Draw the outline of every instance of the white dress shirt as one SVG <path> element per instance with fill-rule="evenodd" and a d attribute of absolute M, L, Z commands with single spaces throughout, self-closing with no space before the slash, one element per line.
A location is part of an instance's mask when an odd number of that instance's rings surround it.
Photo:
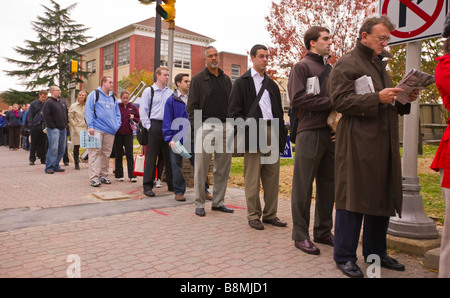
<path fill-rule="evenodd" d="M 263 94 L 259 102 L 259 105 L 262 112 L 263 118 L 265 120 L 272 120 L 273 116 L 271 102 L 270 96 L 268 90 L 266 90 L 268 89 L 264 90 Z M 256 94 L 258 94 L 262 86 L 262 84 L 264 77 L 261 77 L 257 71 L 253 68 L 251 70 L 251 74 L 253 79 L 256 91 Z"/>
<path fill-rule="evenodd" d="M 154 93 L 153 102 L 150 118 L 148 117 L 151 100 L 151 88 L 147 87 L 143 92 L 139 109 L 140 120 L 145 128 L 150 129 L 151 121 L 150 119 L 163 120 L 165 104 L 167 100 L 173 93 L 167 86 L 162 90 L 158 88 L 156 84 L 153 84 Z"/>

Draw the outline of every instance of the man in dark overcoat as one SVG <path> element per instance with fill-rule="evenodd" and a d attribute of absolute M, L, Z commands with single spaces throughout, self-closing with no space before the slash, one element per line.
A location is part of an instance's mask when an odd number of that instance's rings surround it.
<path fill-rule="evenodd" d="M 401 214 L 402 200 L 401 160 L 399 150 L 398 115 L 409 114 L 410 104 L 403 105 L 394 99 L 402 89 L 393 88 L 393 83 L 386 70 L 387 58 L 391 57 L 384 49 L 387 45 L 394 27 L 386 15 L 379 17 L 368 18 L 363 22 L 355 48 L 338 61 L 330 74 L 327 89 L 334 107 L 342 116 L 337 128 L 335 150 L 335 206 L 336 210 L 335 223 L 334 258 L 338 268 L 345 274 L 352 277 L 364 277 L 356 262 L 356 254 L 362 222 L 364 218 L 363 239 L 363 255 L 366 261 L 369 256 L 378 255 L 382 267 L 403 271 L 406 267 L 387 255 L 386 248 L 386 236 L 390 215 Z M 369 76 L 373 83 L 374 92 L 358 95 L 355 90 L 355 81 L 365 75 Z M 410 100 L 416 100 L 419 93 L 415 91 L 410 94 Z"/>

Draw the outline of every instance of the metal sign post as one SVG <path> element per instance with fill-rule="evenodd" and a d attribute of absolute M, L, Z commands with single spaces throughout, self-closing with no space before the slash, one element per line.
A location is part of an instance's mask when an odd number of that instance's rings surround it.
<path fill-rule="evenodd" d="M 422 196 L 420 194 L 420 185 L 418 175 L 418 149 L 420 128 L 419 123 L 419 99 L 412 103 L 410 115 L 404 115 L 403 147 L 403 196 L 402 217 L 393 217 L 390 221 L 388 233 L 395 236 L 418 239 L 434 239 L 439 237 L 435 222 L 426 216 L 423 206 Z M 381 0 L 379 5 L 381 14 L 386 14 L 397 27 L 391 34 L 391 41 L 389 45 L 407 43 L 406 54 L 406 73 L 411 69 L 421 69 L 421 40 L 433 37 L 440 36 L 448 8 L 448 0 Z"/>
<path fill-rule="evenodd" d="M 403 138 L 403 194 L 402 217 L 395 217 L 391 218 L 388 230 L 388 233 L 395 236 L 418 239 L 437 239 L 439 235 L 437 231 L 435 222 L 426 215 L 424 210 L 422 197 L 420 193 L 420 185 L 418 175 L 418 160 L 419 128 L 419 114 L 420 104 L 418 99 L 411 104 L 411 110 L 410 114 L 404 116 Z M 411 69 L 420 69 L 421 65 L 421 41 L 414 41 L 407 44 L 406 65 L 406 73 Z"/>

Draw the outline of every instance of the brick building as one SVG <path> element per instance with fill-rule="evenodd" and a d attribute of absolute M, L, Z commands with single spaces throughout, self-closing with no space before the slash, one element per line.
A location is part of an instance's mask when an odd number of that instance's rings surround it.
<path fill-rule="evenodd" d="M 114 81 L 115 92 L 118 93 L 118 83 L 124 76 L 128 76 L 135 70 L 139 71 L 144 70 L 153 72 L 154 64 L 155 18 L 151 18 L 140 22 L 131 24 L 97 39 L 77 49 L 82 56 L 81 68 L 92 73 L 84 79 L 84 84 L 78 88 L 89 92 L 98 87 L 101 77 L 107 75 L 112 77 Z M 175 25 L 174 38 L 174 45 L 172 79 L 179 72 L 189 73 L 191 77 L 204 69 L 203 50 L 216 40 L 211 38 L 191 31 Z M 246 55 L 240 55 L 224 52 L 220 52 L 220 66 L 233 80 L 243 74 L 248 68 L 248 59 Z M 169 36 L 168 23 L 162 21 L 161 38 L 161 65 L 167 65 L 168 53 L 168 42 Z"/>

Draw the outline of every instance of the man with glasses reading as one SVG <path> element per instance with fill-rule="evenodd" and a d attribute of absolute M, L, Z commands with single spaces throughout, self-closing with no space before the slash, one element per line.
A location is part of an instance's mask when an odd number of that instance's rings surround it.
<path fill-rule="evenodd" d="M 401 160 L 399 152 L 398 115 L 408 114 L 410 110 L 410 103 L 403 105 L 394 99 L 402 89 L 393 87 L 393 83 L 385 68 L 390 54 L 384 50 L 394 26 L 386 15 L 369 18 L 363 22 L 355 48 L 337 62 L 330 75 L 327 90 L 335 110 L 343 114 L 337 127 L 335 149 L 335 206 L 336 210 L 335 223 L 334 259 L 338 268 L 346 275 L 352 277 L 363 277 L 364 275 L 356 263 L 357 259 L 356 254 L 362 222 L 364 218 L 362 253 L 366 262 L 379 257 L 381 267 L 401 271 L 405 270 L 405 266 L 388 256 L 386 250 L 386 236 L 390 215 L 401 214 L 402 202 L 402 189 Z M 360 94 L 355 91 L 355 81 L 366 75 L 372 78 L 374 92 Z M 419 92 L 415 91 L 410 94 L 410 100 L 416 100 Z"/>

